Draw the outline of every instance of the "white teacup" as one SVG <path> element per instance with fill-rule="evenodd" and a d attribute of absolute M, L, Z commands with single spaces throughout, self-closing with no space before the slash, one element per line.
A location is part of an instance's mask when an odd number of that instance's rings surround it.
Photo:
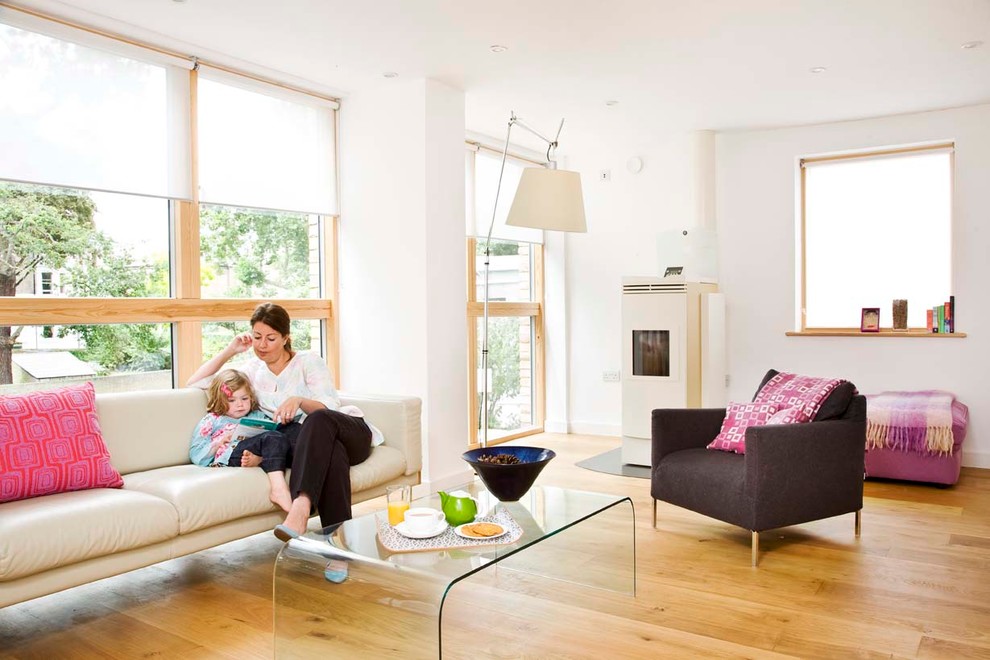
<path fill-rule="evenodd" d="M 405 513 L 404 518 L 405 526 L 409 532 L 416 533 L 428 533 L 434 530 L 444 519 L 444 515 L 441 511 L 430 508 L 423 507 L 409 508 Z"/>

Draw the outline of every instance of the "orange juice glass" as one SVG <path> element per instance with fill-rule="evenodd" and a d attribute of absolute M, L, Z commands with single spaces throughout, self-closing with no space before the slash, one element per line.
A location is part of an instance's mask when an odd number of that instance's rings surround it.
<path fill-rule="evenodd" d="M 411 494 L 411 486 L 407 485 L 394 485 L 386 487 L 386 494 L 387 508 L 389 524 L 393 526 L 403 522 L 405 511 L 410 508 Z"/>

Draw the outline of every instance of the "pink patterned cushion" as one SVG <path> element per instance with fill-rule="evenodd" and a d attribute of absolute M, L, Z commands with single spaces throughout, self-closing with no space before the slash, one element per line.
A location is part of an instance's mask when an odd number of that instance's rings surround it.
<path fill-rule="evenodd" d="M 55 493 L 96 488 L 120 488 L 123 484 L 122 477 L 111 464 L 109 453 L 103 441 L 95 406 L 95 395 L 92 382 L 57 389 L 0 397 L 0 503 Z"/>
<path fill-rule="evenodd" d="M 812 377 L 780 372 L 767 381 L 754 398 L 754 403 L 775 403 L 779 409 L 788 408 L 794 409 L 793 415 L 787 417 L 787 421 L 778 423 L 804 423 L 813 420 L 829 395 L 844 381 L 840 379 Z"/>
<path fill-rule="evenodd" d="M 720 432 L 706 448 L 745 454 L 745 432 L 748 427 L 753 426 L 765 425 L 768 419 L 778 411 L 778 405 L 771 403 L 752 403 L 730 403 L 723 421 Z"/>
<path fill-rule="evenodd" d="M 786 407 L 780 409 L 775 413 L 766 421 L 766 425 L 780 425 L 797 423 L 801 416 L 802 409 L 799 407 Z"/>

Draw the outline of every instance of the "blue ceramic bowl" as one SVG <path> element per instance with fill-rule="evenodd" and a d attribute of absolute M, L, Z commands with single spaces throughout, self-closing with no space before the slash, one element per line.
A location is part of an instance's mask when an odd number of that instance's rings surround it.
<path fill-rule="evenodd" d="M 516 446 L 497 446 L 471 450 L 462 454 L 462 458 L 472 466 L 487 488 L 498 500 L 505 502 L 516 501 L 530 489 L 538 475 L 550 460 L 555 457 L 555 451 L 538 447 Z M 477 460 L 483 455 L 510 454 L 520 459 L 520 463 L 508 465 L 484 462 Z"/>

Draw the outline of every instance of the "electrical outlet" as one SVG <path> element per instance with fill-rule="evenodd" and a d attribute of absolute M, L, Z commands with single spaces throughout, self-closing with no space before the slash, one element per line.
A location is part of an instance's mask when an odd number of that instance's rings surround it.
<path fill-rule="evenodd" d="M 611 174 L 610 170 L 601 170 L 599 176 L 599 180 L 602 182 L 610 182 L 611 178 Z"/>
<path fill-rule="evenodd" d="M 603 370 L 602 375 L 603 381 L 608 382 L 620 382 L 620 375 L 621 375 L 619 370 Z"/>

